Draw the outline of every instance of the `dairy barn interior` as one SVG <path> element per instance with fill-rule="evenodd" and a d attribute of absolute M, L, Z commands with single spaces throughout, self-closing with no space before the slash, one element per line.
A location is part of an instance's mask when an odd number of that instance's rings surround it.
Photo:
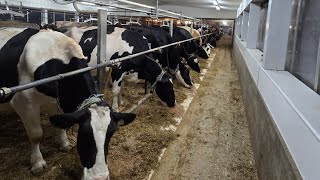
<path fill-rule="evenodd" d="M 189 179 L 210 180 L 239 179 L 286 180 L 301 179 L 320 180 L 320 103 L 319 90 L 320 55 L 319 0 L 116 0 L 0 0 L 0 179 L 117 180 L 153 180 Z"/>

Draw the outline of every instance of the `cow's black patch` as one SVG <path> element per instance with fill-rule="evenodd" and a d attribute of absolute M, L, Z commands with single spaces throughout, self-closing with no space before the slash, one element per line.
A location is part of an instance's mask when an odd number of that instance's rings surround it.
<path fill-rule="evenodd" d="M 40 31 L 33 29 L 27 29 L 13 37 L 1 48 L 0 53 L 0 86 L 3 87 L 10 87 L 17 86 L 18 84 L 18 72 L 17 65 L 19 62 L 20 57 L 25 46 L 30 37 Z M 11 99 L 13 95 L 12 95 L 2 101 L 0 99 L 0 103 L 6 102 L 10 100 L 12 100 Z"/>
<path fill-rule="evenodd" d="M 82 165 L 88 169 L 93 167 L 96 161 L 97 148 L 96 143 L 94 137 L 93 130 L 91 124 L 91 112 L 87 109 L 82 109 L 84 110 L 74 112 L 72 113 L 67 113 L 55 115 L 51 117 L 50 116 L 50 121 L 53 126 L 63 129 L 69 128 L 77 124 L 79 125 L 77 140 L 77 150 L 79 154 Z"/>
<path fill-rule="evenodd" d="M 197 45 L 195 40 L 193 40 L 180 44 L 182 45 L 178 46 L 178 50 L 181 58 L 182 56 L 187 62 L 187 63 L 194 71 L 199 72 L 200 72 L 200 68 L 198 64 L 199 63 L 195 63 L 194 60 L 196 57 L 195 55 L 194 57 L 194 53 L 198 53 L 198 45 Z M 182 41 L 188 39 L 192 38 L 191 34 L 186 30 L 182 28 L 174 27 L 173 32 L 173 38 L 174 42 Z M 167 27 L 161 27 L 168 32 L 169 32 L 169 28 Z"/>
<path fill-rule="evenodd" d="M 162 46 L 173 43 L 173 40 L 169 33 L 160 28 L 145 26 L 128 26 L 127 28 L 134 31 L 139 32 L 139 33 L 147 38 L 149 43 L 151 43 L 151 48 L 154 48 Z M 162 53 L 154 53 L 155 58 L 159 60 L 159 62 L 164 68 L 169 66 L 172 70 L 175 70 L 180 62 L 179 54 L 178 51 L 175 46 L 173 46 L 166 48 L 162 49 Z"/>
<path fill-rule="evenodd" d="M 96 29 L 91 29 L 93 30 L 88 30 L 84 32 L 79 43 L 83 51 L 84 57 L 85 55 L 88 59 L 87 60 L 88 64 L 91 60 L 91 56 L 92 52 L 97 45 L 98 35 L 98 30 Z M 109 26 L 108 24 L 107 30 L 107 34 L 110 34 L 114 32 L 115 28 L 114 26 Z"/>
<path fill-rule="evenodd" d="M 93 130 L 91 124 L 91 114 L 90 112 L 87 108 L 86 111 L 85 117 L 81 117 L 86 119 L 81 123 L 79 123 L 78 135 L 77 140 L 77 150 L 79 154 L 82 165 L 88 169 L 89 169 L 93 167 L 96 161 L 97 149 L 96 143 L 94 137 Z"/>
<path fill-rule="evenodd" d="M 91 56 L 92 52 L 97 45 L 97 29 L 92 29 L 94 30 L 89 30 L 84 32 L 79 43 L 83 51 L 84 56 L 88 57 L 87 62 L 90 62 L 91 58 Z"/>
<path fill-rule="evenodd" d="M 57 97 L 57 91 L 58 93 L 58 97 L 60 101 L 60 105 L 62 109 L 63 109 L 65 113 L 72 112 L 76 109 L 78 105 L 91 95 L 96 93 L 95 86 L 93 78 L 89 72 L 84 73 L 73 76 L 58 81 L 58 92 L 56 86 L 56 82 L 49 83 L 36 87 L 38 91 L 48 96 Z M 37 80 L 53 76 L 59 74 L 68 72 L 87 67 L 86 61 L 82 59 L 72 58 L 69 64 L 64 64 L 61 60 L 57 59 L 52 59 L 48 61 L 39 67 L 37 69 L 34 73 L 34 79 Z"/>

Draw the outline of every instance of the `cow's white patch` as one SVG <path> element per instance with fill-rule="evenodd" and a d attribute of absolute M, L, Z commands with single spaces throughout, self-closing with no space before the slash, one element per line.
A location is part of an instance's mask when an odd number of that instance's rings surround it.
<path fill-rule="evenodd" d="M 196 57 L 194 60 L 195 63 L 198 63 L 198 59 Z"/>
<path fill-rule="evenodd" d="M 119 79 L 119 80 L 114 81 L 112 87 L 113 98 L 112 107 L 113 108 L 117 111 L 119 110 L 119 105 L 118 101 L 121 89 L 121 86 L 119 86 L 119 82 L 122 81 L 122 80 L 124 76 L 124 74 L 122 74 L 120 78 Z"/>
<path fill-rule="evenodd" d="M 25 30 L 27 28 L 13 28 L 10 27 L 6 28 L 1 28 L 0 35 L 0 49 L 13 37 Z"/>
<path fill-rule="evenodd" d="M 31 37 L 27 43 L 21 56 L 18 65 L 18 69 L 20 77 L 30 77 L 29 74 L 31 73 L 33 74 L 37 68 L 52 59 L 57 59 L 62 60 L 63 63 L 67 64 L 70 62 L 71 58 L 75 57 L 81 59 L 85 59 L 84 55 L 82 54 L 82 50 L 80 46 L 72 39 L 59 32 L 51 31 L 42 31 Z M 22 78 L 19 83 L 28 83 L 26 82 L 20 82 L 24 80 Z M 33 79 L 27 79 L 28 82 L 33 81 Z M 44 48 L 47 51 L 43 51 Z"/>
<path fill-rule="evenodd" d="M 87 38 L 84 42 L 85 44 L 88 40 L 89 41 L 91 42 L 93 38 L 92 36 L 91 38 Z"/>
<path fill-rule="evenodd" d="M 97 27 L 96 26 L 92 26 L 90 27 L 83 27 L 81 28 L 77 27 L 73 27 L 66 32 L 64 34 L 73 39 L 79 44 L 79 43 L 84 32 L 90 30 L 97 29 Z"/>
<path fill-rule="evenodd" d="M 106 39 L 107 37 L 107 47 L 106 45 L 107 51 L 107 55 L 106 60 L 110 60 L 112 56 L 116 53 L 118 53 L 118 56 L 122 56 L 123 54 L 127 52 L 127 53 L 132 54 L 134 47 L 129 45 L 129 43 L 123 40 L 121 34 L 127 29 L 116 27 L 112 33 L 111 34 L 107 34 Z M 79 43 L 84 32 L 89 30 L 96 29 L 98 28 L 95 26 L 91 26 L 93 27 L 89 27 L 83 28 L 74 27 L 69 31 L 65 33 L 65 34 L 73 39 L 78 43 Z M 91 59 L 89 64 L 88 65 L 92 67 L 93 66 L 97 64 L 97 45 L 92 52 L 91 55 Z M 91 38 L 86 39 L 87 40 Z"/>
<path fill-rule="evenodd" d="M 112 56 L 113 54 L 118 53 L 119 57 L 123 55 L 123 53 L 127 52 L 130 54 L 132 54 L 134 48 L 133 46 L 129 46 L 129 43 L 123 40 L 121 34 L 127 29 L 116 27 L 113 33 L 107 35 L 107 43 L 108 41 L 107 50 L 107 59 L 109 60 Z M 114 43 L 115 42 L 117 43 Z"/>
<path fill-rule="evenodd" d="M 178 70 L 175 75 L 178 81 L 184 86 L 188 88 L 190 88 L 190 85 L 186 84 L 186 83 L 182 77 L 181 74 L 180 70 Z"/>
<path fill-rule="evenodd" d="M 110 114 L 110 110 L 108 107 L 104 107 L 95 105 L 91 105 L 89 109 L 91 113 L 91 122 L 90 122 L 93 132 L 93 134 L 97 149 L 96 161 L 93 167 L 89 169 L 85 168 L 84 167 L 83 179 L 87 180 L 96 179 L 109 176 L 109 172 L 108 167 L 105 161 L 104 146 L 108 127 L 111 121 Z"/>

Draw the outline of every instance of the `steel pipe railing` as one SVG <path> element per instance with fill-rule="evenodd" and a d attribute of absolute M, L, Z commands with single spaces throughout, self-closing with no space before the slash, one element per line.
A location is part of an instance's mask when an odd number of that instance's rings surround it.
<path fill-rule="evenodd" d="M 133 58 L 139 56 L 147 54 L 152 52 L 161 50 L 161 49 L 180 44 L 186 42 L 194 40 L 202 37 L 211 35 L 212 34 L 207 34 L 198 37 L 192 38 L 177 42 L 162 46 L 138 53 L 119 58 L 98 64 L 92 67 L 88 67 L 65 73 L 60 74 L 50 77 L 39 80 L 33 81 L 33 82 L 8 88 L 9 87 L 4 87 L 0 88 L 0 100 L 2 100 L 11 95 L 14 93 L 39 86 L 48 83 L 59 80 L 82 73 L 89 72 L 89 71 L 108 66 L 119 62 Z"/>

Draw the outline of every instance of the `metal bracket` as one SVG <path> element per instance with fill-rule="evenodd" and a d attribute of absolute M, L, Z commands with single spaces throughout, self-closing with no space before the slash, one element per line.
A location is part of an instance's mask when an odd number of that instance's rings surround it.
<path fill-rule="evenodd" d="M 2 100 L 9 96 L 11 93 L 11 89 L 6 87 L 4 87 L 0 89 L 0 100 Z"/>

